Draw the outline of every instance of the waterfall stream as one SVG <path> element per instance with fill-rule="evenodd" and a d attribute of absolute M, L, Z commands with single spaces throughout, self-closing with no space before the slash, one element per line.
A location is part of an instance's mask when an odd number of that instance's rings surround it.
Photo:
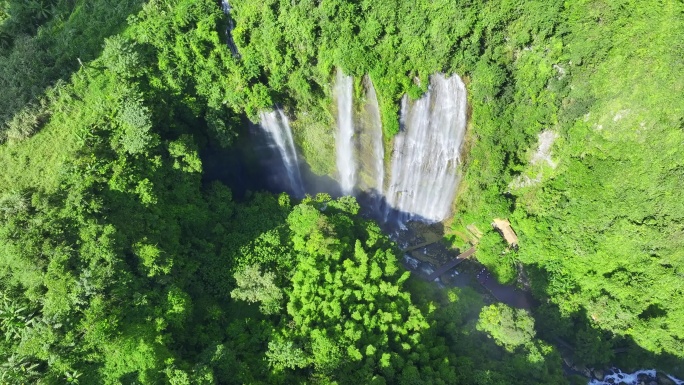
<path fill-rule="evenodd" d="M 337 124 L 338 128 L 336 140 L 336 161 L 338 173 L 338 179 L 342 193 L 345 195 L 352 195 L 356 181 L 356 163 L 354 155 L 354 132 L 352 108 L 353 104 L 353 78 L 344 74 L 338 69 L 336 76 L 334 91 L 337 104 Z"/>
<path fill-rule="evenodd" d="M 260 115 L 261 124 L 260 125 L 267 134 L 270 145 L 276 149 L 281 159 L 285 169 L 290 191 L 297 197 L 304 197 L 304 188 L 299 168 L 299 164 L 290 126 L 288 118 L 281 109 L 277 108 L 269 112 L 262 112 Z"/>
<path fill-rule="evenodd" d="M 228 18 L 228 24 L 226 30 L 227 44 L 233 55 L 233 56 L 238 58 L 240 56 L 235 43 L 232 36 L 232 32 L 234 29 L 234 22 L 230 14 L 232 10 L 229 0 L 222 0 L 221 6 L 224 13 Z"/>
<path fill-rule="evenodd" d="M 662 384 L 667 383 L 665 379 L 669 379 L 669 383 L 679 385 L 684 385 L 684 381 L 678 379 L 669 375 L 662 373 L 658 375 L 655 369 L 645 370 L 641 370 L 631 373 L 622 372 L 620 369 L 614 368 L 601 379 L 592 379 L 587 385 L 608 385 L 615 384 L 634 385 L 658 383 Z M 660 382 L 658 377 L 661 377 Z"/>
<path fill-rule="evenodd" d="M 449 214 L 459 180 L 457 173 L 460 149 L 465 135 L 466 121 L 466 93 L 465 86 L 458 75 L 447 78 L 440 74 L 432 75 L 428 92 L 417 101 L 411 101 L 405 96 L 402 104 L 401 115 L 402 131 L 395 137 L 391 168 L 391 180 L 386 194 L 387 204 L 386 219 L 392 209 L 401 213 L 400 222 L 413 218 L 429 221 L 440 221 L 446 218 Z"/>
<path fill-rule="evenodd" d="M 458 169 L 460 150 L 465 135 L 467 98 L 465 86 L 457 74 L 447 78 L 442 73 L 431 76 L 428 92 L 418 100 L 412 101 L 406 95 L 402 101 L 400 119 L 401 132 L 393 138 L 393 148 L 389 175 L 385 175 L 385 145 L 378 102 L 374 87 L 367 76 L 364 80 L 365 97 L 355 110 L 353 78 L 337 70 L 333 91 L 336 109 L 335 157 L 338 181 L 342 195 L 351 195 L 358 191 L 366 191 L 372 198 L 368 208 L 378 216 L 402 224 L 409 220 L 436 222 L 443 220 L 449 215 L 459 181 Z M 261 114 L 261 126 L 268 133 L 272 147 L 276 147 L 286 171 L 289 188 L 297 196 L 303 196 L 305 192 L 300 174 L 298 161 L 287 116 L 279 109 Z"/>
<path fill-rule="evenodd" d="M 384 199 L 383 195 L 385 180 L 385 164 L 384 160 L 385 154 L 382 123 L 378 101 L 374 87 L 369 76 L 364 76 L 363 83 L 364 96 L 355 110 L 354 124 L 357 137 L 355 137 L 357 165 L 357 189 L 366 192 L 369 199 L 365 201 L 369 205 L 372 212 L 379 213 Z"/>
<path fill-rule="evenodd" d="M 375 174 L 375 189 L 380 199 L 384 191 L 384 181 L 385 177 L 384 164 L 384 147 L 382 126 L 379 107 L 375 89 L 369 78 L 366 78 L 367 98 L 366 109 L 366 113 L 371 117 L 372 121 L 371 137 L 373 157 L 373 170 Z"/>

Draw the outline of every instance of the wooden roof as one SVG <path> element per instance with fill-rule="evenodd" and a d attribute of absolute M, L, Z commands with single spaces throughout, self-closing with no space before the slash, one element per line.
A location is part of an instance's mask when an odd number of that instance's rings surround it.
<path fill-rule="evenodd" d="M 507 219 L 495 218 L 493 221 L 492 226 L 499 231 L 504 238 L 511 247 L 518 247 L 518 240 L 517 236 L 512 228 L 510 223 Z"/>

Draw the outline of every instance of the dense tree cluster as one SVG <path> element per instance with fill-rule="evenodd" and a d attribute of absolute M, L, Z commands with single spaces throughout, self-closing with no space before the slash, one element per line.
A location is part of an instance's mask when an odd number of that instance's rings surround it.
<path fill-rule="evenodd" d="M 535 294 L 542 299 L 551 298 L 562 317 L 620 336 L 612 342 L 622 346 L 622 337 L 634 339 L 644 350 L 682 357 L 684 334 L 679 320 L 684 309 L 682 271 L 684 264 L 681 239 L 684 220 L 682 165 L 682 64 L 684 28 L 682 2 L 588 1 L 505 1 L 483 2 L 449 1 L 269 1 L 257 2 L 235 1 L 233 16 L 238 24 L 233 34 L 245 60 L 259 64 L 261 76 L 276 95 L 303 112 L 302 125 L 295 124 L 304 153 L 316 171 L 331 173 L 330 163 L 319 158 L 333 158 L 324 130 L 309 120 L 312 115 L 334 127 L 326 111 L 329 95 L 330 75 L 336 67 L 358 78 L 368 73 L 378 91 L 386 137 L 398 131 L 397 102 L 402 95 L 419 96 L 427 87 L 429 75 L 436 72 L 459 73 L 467 83 L 471 116 L 464 176 L 453 227 L 456 233 L 467 234 L 467 225 L 476 225 L 484 234 L 477 256 L 504 281 L 514 281 L 520 263 L 528 268 Z M 520 253 L 502 253 L 505 247 L 489 224 L 494 217 L 509 217 L 521 240 Z M 555 139 L 546 155 L 534 153 L 541 132 Z M 582 345 L 582 337 L 568 328 L 559 336 Z M 585 360 L 606 362 L 605 353 Z"/>
<path fill-rule="evenodd" d="M 307 383 L 494 384 L 565 383 L 559 352 L 549 343 L 564 342 L 578 364 L 604 365 L 615 359 L 612 348 L 627 350 L 622 360 L 642 365 L 655 357 L 670 365 L 683 357 L 684 290 L 683 121 L 684 27 L 681 2 L 504 0 L 483 2 L 422 0 L 347 1 L 235 0 L 227 17 L 215 0 L 88 0 L 0 0 L 0 269 L 0 383 L 160 384 Z M 410 277 L 400 263 L 401 253 L 374 222 L 361 218 L 356 200 L 318 195 L 294 203 L 289 196 L 250 192 L 239 202 L 222 182 L 208 180 L 201 153 L 211 146 L 233 151 L 240 128 L 264 109 L 280 103 L 295 117 L 295 135 L 314 172 L 326 173 L 331 140 L 330 79 L 336 67 L 358 79 L 368 74 L 377 88 L 387 140 L 398 131 L 398 100 L 404 93 L 416 98 L 426 90 L 430 73 L 441 72 L 462 74 L 469 90 L 470 131 L 453 230 L 463 235 L 472 224 L 484 232 L 476 255 L 503 280 L 513 280 L 521 270 L 541 305 L 531 312 L 486 302 L 472 289 L 440 289 Z M 488 223 L 496 216 L 509 217 L 520 239 L 520 250 L 509 251 Z M 551 154 L 536 155 L 535 148 L 541 131 L 555 133 Z M 226 45 L 228 17 L 234 21 L 233 38 L 240 54 L 235 56 Z"/>

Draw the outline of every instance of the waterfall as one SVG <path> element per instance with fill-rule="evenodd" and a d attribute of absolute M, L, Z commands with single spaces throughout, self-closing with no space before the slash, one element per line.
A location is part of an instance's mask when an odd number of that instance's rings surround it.
<path fill-rule="evenodd" d="M 356 166 L 354 156 L 354 130 L 352 114 L 353 88 L 353 81 L 352 77 L 344 75 L 339 69 L 336 75 L 336 81 L 334 89 L 335 96 L 337 103 L 337 121 L 338 129 L 336 141 L 336 159 L 338 174 L 338 179 L 343 195 L 351 195 L 355 186 L 356 172 Z"/>
<path fill-rule="evenodd" d="M 375 188 L 380 199 L 384 191 L 384 180 L 385 176 L 384 165 L 384 149 L 383 134 L 379 107 L 376 93 L 372 83 L 368 77 L 367 79 L 366 85 L 367 89 L 367 97 L 366 112 L 372 119 L 372 125 L 371 136 L 373 159 L 374 159 L 373 166 L 375 177 Z"/>
<path fill-rule="evenodd" d="M 364 96 L 358 109 L 355 109 L 354 125 L 357 136 L 355 140 L 357 164 L 356 188 L 367 193 L 368 200 L 363 201 L 370 205 L 373 212 L 379 212 L 383 201 L 384 181 L 385 177 L 384 150 L 383 132 L 380 111 L 375 90 L 369 77 L 365 76 L 363 80 Z"/>
<path fill-rule="evenodd" d="M 465 135 L 466 121 L 466 93 L 465 86 L 457 74 L 447 79 L 441 74 L 432 75 L 428 92 L 418 101 L 409 101 L 406 96 L 402 102 L 401 119 L 402 131 L 395 137 L 391 165 L 391 178 L 386 197 L 388 206 L 385 215 L 386 219 L 393 209 L 401 213 L 400 222 L 412 218 L 430 221 L 441 221 L 448 216 L 459 180 L 457 169 L 459 162 L 459 151 Z"/>
<path fill-rule="evenodd" d="M 281 109 L 277 108 L 273 111 L 260 113 L 261 124 L 260 125 L 268 135 L 271 146 L 274 146 L 279 154 L 286 171 L 287 181 L 290 187 L 290 191 L 297 197 L 304 197 L 304 188 L 301 177 L 299 168 L 299 164 L 288 118 Z"/>
<path fill-rule="evenodd" d="M 333 90 L 337 109 L 336 157 L 337 179 L 344 195 L 354 194 L 355 189 L 368 192 L 367 197 L 371 198 L 367 207 L 387 221 L 391 217 L 401 223 L 411 219 L 435 222 L 443 220 L 449 215 L 459 181 L 458 169 L 461 144 L 465 136 L 466 120 L 466 93 L 465 86 L 458 75 L 447 78 L 441 74 L 431 76 L 428 92 L 418 100 L 412 101 L 405 96 L 401 104 L 400 123 L 401 131 L 394 137 L 389 174 L 385 175 L 385 156 L 383 134 L 377 97 L 369 78 L 364 79 L 365 98 L 354 110 L 353 91 L 353 78 L 338 70 Z M 268 135 L 270 146 L 276 150 L 285 171 L 280 173 L 281 179 L 280 184 L 297 196 L 303 196 L 305 192 L 288 119 L 280 109 L 261 114 L 261 126 Z"/>
<path fill-rule="evenodd" d="M 228 16 L 228 24 L 226 30 L 227 44 L 233 55 L 235 57 L 239 58 L 239 53 L 236 45 L 234 41 L 232 36 L 232 32 L 234 29 L 234 22 L 230 14 L 232 10 L 229 0 L 222 0 L 222 4 L 221 4 L 224 14 Z"/>

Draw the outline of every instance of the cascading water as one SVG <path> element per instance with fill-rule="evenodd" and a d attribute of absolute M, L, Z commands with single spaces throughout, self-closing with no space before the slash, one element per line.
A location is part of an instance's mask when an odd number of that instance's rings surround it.
<path fill-rule="evenodd" d="M 614 368 L 610 373 L 605 375 L 602 380 L 592 379 L 587 385 L 609 385 L 614 384 L 637 385 L 648 383 L 666 383 L 658 380 L 658 376 L 656 370 L 652 369 L 648 370 L 640 370 L 633 373 L 626 373 L 621 371 L 620 369 Z M 661 378 L 669 379 L 669 383 L 679 385 L 684 385 L 684 381 L 678 379 L 669 375 L 660 373 Z"/>
<path fill-rule="evenodd" d="M 354 124 L 356 135 L 355 141 L 356 147 L 357 171 L 356 184 L 358 189 L 366 192 L 370 200 L 364 201 L 370 205 L 373 212 L 379 212 L 383 201 L 384 183 L 385 176 L 383 132 L 380 112 L 376 92 L 370 79 L 367 75 L 363 80 L 364 96 L 362 102 L 355 111 Z"/>
<path fill-rule="evenodd" d="M 386 194 L 387 206 L 385 215 L 386 219 L 393 210 L 401 213 L 400 222 L 413 218 L 434 222 L 443 220 L 448 216 L 459 180 L 457 173 L 460 148 L 465 135 L 466 121 L 466 93 L 465 86 L 459 76 L 455 75 L 449 78 L 437 74 L 432 76 L 428 92 L 420 99 L 414 102 L 405 98 L 402 102 L 401 121 L 403 130 L 395 137 L 391 168 L 391 180 Z"/>
<path fill-rule="evenodd" d="M 345 75 L 338 69 L 336 76 L 336 81 L 334 89 L 335 97 L 337 104 L 337 121 L 338 129 L 336 141 L 336 156 L 338 175 L 338 179 L 343 195 L 352 195 L 356 180 L 356 164 L 354 156 L 354 130 L 352 113 L 353 81 L 352 77 Z"/>
<path fill-rule="evenodd" d="M 260 125 L 268 135 L 271 146 L 275 147 L 279 154 L 286 171 L 287 180 L 289 184 L 291 192 L 297 197 L 304 197 L 304 188 L 301 177 L 299 168 L 299 164 L 288 118 L 281 109 L 277 108 L 273 111 L 260 113 L 261 124 Z"/>
<path fill-rule="evenodd" d="M 239 57 L 239 53 L 236 45 L 234 41 L 232 36 L 232 32 L 234 28 L 234 22 L 230 14 L 232 9 L 231 4 L 230 6 L 229 0 L 222 0 L 222 9 L 224 13 L 228 16 L 228 23 L 226 31 L 227 40 L 227 44 L 232 53 L 234 57 Z"/>
<path fill-rule="evenodd" d="M 395 136 L 388 184 L 386 189 L 384 144 L 377 97 L 370 79 L 366 78 L 364 85 L 366 92 L 365 102 L 355 115 L 353 107 L 353 79 L 337 70 L 334 92 L 337 109 L 336 160 L 338 179 L 343 195 L 353 194 L 355 187 L 370 192 L 374 198 L 370 208 L 387 220 L 391 217 L 401 223 L 411 219 L 435 222 L 445 219 L 449 213 L 459 181 L 457 170 L 461 145 L 465 136 L 466 118 L 466 92 L 464 84 L 457 75 L 447 78 L 440 74 L 432 76 L 428 92 L 418 101 L 410 101 L 406 96 L 402 101 L 400 122 L 401 132 Z M 271 146 L 277 149 L 285 168 L 290 189 L 296 196 L 303 196 L 305 191 L 301 179 L 297 157 L 287 117 L 280 109 L 261 114 L 262 126 L 269 135 Z M 386 204 L 383 210 L 379 209 L 384 199 Z"/>
<path fill-rule="evenodd" d="M 375 90 L 372 83 L 369 78 L 367 82 L 367 114 L 373 118 L 371 136 L 373 156 L 374 161 L 373 165 L 375 176 L 375 188 L 378 194 L 378 197 L 381 197 L 384 191 L 384 180 L 385 176 L 384 165 L 384 149 L 383 134 L 379 107 Z"/>

